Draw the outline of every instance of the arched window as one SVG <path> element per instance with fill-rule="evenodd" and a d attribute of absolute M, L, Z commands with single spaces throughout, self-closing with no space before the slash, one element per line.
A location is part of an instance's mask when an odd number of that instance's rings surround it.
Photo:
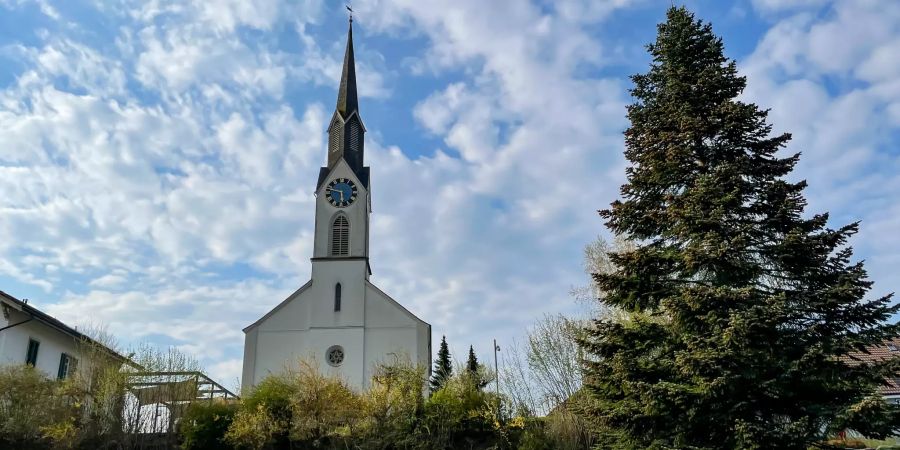
<path fill-rule="evenodd" d="M 341 214 L 336 217 L 332 225 L 331 234 L 331 256 L 345 256 L 349 255 L 349 236 L 350 226 L 349 222 L 345 216 Z"/>
<path fill-rule="evenodd" d="M 341 309 L 341 285 L 342 284 L 338 283 L 335 285 L 334 304 L 334 311 L 338 313 Z"/>

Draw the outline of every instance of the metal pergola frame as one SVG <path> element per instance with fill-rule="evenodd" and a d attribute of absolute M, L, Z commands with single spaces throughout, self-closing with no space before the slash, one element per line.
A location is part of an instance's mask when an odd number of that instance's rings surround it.
<path fill-rule="evenodd" d="M 183 383 L 187 381 L 193 381 L 196 385 L 196 397 L 189 399 L 177 399 L 170 401 L 174 403 L 189 402 L 199 400 L 221 398 L 226 400 L 231 399 L 238 399 L 239 397 L 201 372 L 197 371 L 141 371 L 127 374 L 126 388 L 133 393 L 147 388 L 161 388 L 167 386 L 174 386 L 178 383 Z M 130 381 L 134 379 L 140 379 L 143 381 Z M 147 377 L 153 380 L 147 382 Z M 163 405 L 170 403 L 162 401 Z"/>

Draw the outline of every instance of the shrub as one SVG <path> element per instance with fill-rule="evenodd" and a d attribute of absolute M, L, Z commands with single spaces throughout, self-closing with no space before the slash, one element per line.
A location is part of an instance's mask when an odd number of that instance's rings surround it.
<path fill-rule="evenodd" d="M 274 443 L 287 427 L 286 423 L 278 421 L 263 404 L 257 404 L 256 408 L 250 409 L 242 405 L 236 414 L 225 435 L 225 442 L 237 447 L 253 450 L 258 450 Z"/>
<path fill-rule="evenodd" d="M 294 394 L 297 387 L 290 377 L 279 375 L 266 376 L 249 394 L 242 398 L 237 411 L 225 435 L 226 442 L 236 446 L 252 449 L 260 449 L 267 445 L 288 442 L 288 432 L 291 421 L 291 398 Z"/>
<path fill-rule="evenodd" d="M 186 410 L 180 424 L 180 432 L 182 439 L 182 448 L 186 450 L 214 450 L 223 447 L 225 434 L 233 420 L 237 409 L 237 403 L 216 399 L 211 401 L 202 401 L 191 404 Z"/>
<path fill-rule="evenodd" d="M 354 441 L 363 449 L 416 448 L 420 443 L 415 434 L 415 428 L 424 409 L 424 395 L 427 379 L 424 372 L 410 365 L 397 362 L 391 365 L 382 365 L 376 368 L 370 389 L 361 396 L 365 415 L 359 424 Z"/>
<path fill-rule="evenodd" d="M 449 448 L 478 448 L 496 440 L 498 436 L 497 432 L 502 430 L 495 412 L 496 396 L 481 390 L 471 377 L 457 375 L 446 381 L 444 387 L 433 393 L 426 403 L 420 433 L 425 435 L 434 449 Z"/>
<path fill-rule="evenodd" d="M 45 377 L 43 373 L 29 365 L 0 366 L 0 443 L 2 448 L 34 448 L 54 446 L 61 448 L 73 447 L 76 443 L 76 435 L 74 429 L 74 422 L 77 415 L 77 404 L 65 395 L 63 384 Z"/>
<path fill-rule="evenodd" d="M 291 409 L 290 437 L 293 441 L 316 447 L 320 447 L 332 440 L 346 439 L 352 429 L 362 416 L 362 404 L 359 397 L 341 380 L 322 375 L 316 365 L 301 361 L 300 370 L 292 377 L 297 386 L 290 399 Z"/>

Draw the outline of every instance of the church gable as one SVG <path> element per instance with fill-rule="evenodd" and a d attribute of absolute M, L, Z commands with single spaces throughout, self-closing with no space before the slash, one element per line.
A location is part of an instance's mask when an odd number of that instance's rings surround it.
<path fill-rule="evenodd" d="M 354 172 L 347 162 L 342 159 L 330 168 L 321 168 L 323 169 L 320 173 L 320 179 L 316 189 L 317 195 L 321 196 L 325 195 L 326 185 L 332 180 L 336 178 L 348 178 L 355 184 L 366 190 L 368 189 L 368 177 L 364 180 Z M 368 174 L 368 170 L 366 170 L 366 174 Z"/>

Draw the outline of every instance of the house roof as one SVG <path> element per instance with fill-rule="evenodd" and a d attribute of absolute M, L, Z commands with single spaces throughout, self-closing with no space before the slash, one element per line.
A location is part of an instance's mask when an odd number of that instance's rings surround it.
<path fill-rule="evenodd" d="M 20 300 L 1 290 L 0 291 L 0 303 L 5 304 L 29 316 L 32 320 L 36 320 L 44 324 L 76 339 L 85 341 L 106 350 L 111 356 L 123 362 L 136 367 L 140 367 L 136 363 L 105 345 L 69 326 L 61 321 L 38 309 L 24 301 Z"/>
<path fill-rule="evenodd" d="M 900 357 L 900 337 L 896 337 L 885 341 L 883 343 L 866 348 L 866 352 L 852 352 L 839 358 L 844 362 L 850 365 L 854 365 L 878 362 Z M 885 384 L 879 387 L 879 394 L 886 396 L 893 396 L 900 395 L 900 377 L 894 377 L 885 379 Z"/>

